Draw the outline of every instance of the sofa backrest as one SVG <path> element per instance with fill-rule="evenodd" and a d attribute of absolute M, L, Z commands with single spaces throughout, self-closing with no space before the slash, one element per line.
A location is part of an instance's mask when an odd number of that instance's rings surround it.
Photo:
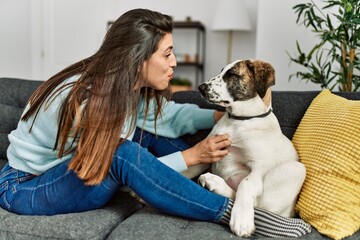
<path fill-rule="evenodd" d="M 15 129 L 25 106 L 26 106 L 29 97 L 43 81 L 26 80 L 13 78 L 0 78 L 0 159 L 6 159 L 6 151 L 9 144 L 8 135 L 11 131 Z M 320 91 L 273 91 L 272 96 L 272 105 L 274 114 L 277 116 L 283 133 L 291 140 L 304 114 L 314 98 L 315 98 Z M 202 108 L 210 108 L 224 111 L 224 108 L 211 104 L 202 98 L 198 91 L 185 91 L 181 92 L 177 92 L 173 94 L 173 101 L 180 103 L 193 103 L 198 105 Z M 191 145 L 195 144 L 206 137 L 210 133 L 210 129 L 200 131 L 195 136 L 191 135 L 184 136 L 184 140 Z M 356 100 L 360 100 L 360 92 L 351 93 L 333 92 L 348 99 Z"/>
<path fill-rule="evenodd" d="M 274 91 L 272 94 L 272 103 L 273 111 L 277 118 L 278 118 L 281 129 L 284 135 L 291 139 L 292 139 L 297 127 L 306 111 L 309 106 L 314 98 L 318 95 L 319 91 L 295 91 L 291 92 L 287 91 Z"/>
<path fill-rule="evenodd" d="M 302 118 L 312 101 L 319 93 L 319 91 L 272 91 L 272 105 L 274 114 L 276 115 L 283 133 L 291 140 Z M 220 110 L 224 110 L 224 108 L 206 102 L 197 91 L 192 91 L 190 92 L 175 92 L 173 96 L 173 101 L 181 103 L 195 103 L 204 108 L 210 108 Z M 183 139 L 191 145 L 193 145 L 204 138 L 211 131 L 205 130 L 194 136 L 185 136 Z M 351 100 L 360 100 L 360 92 L 352 92 L 348 93 L 338 92 L 333 92 L 336 94 Z"/>
<path fill-rule="evenodd" d="M 272 100 L 273 112 L 277 117 L 279 121 L 282 130 L 285 135 L 291 140 L 301 120 L 312 101 L 319 93 L 319 91 L 274 91 L 272 95 L 273 96 Z M 352 100 L 360 100 L 360 92 L 332 92 L 335 94 L 346 98 Z"/>

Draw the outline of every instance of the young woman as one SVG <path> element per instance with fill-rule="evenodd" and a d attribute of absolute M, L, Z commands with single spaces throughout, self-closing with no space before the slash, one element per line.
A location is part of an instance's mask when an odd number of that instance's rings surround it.
<path fill-rule="evenodd" d="M 0 206 L 14 213 L 29 215 L 50 215 L 90 210 L 103 207 L 120 187 L 128 186 L 149 204 L 166 213 L 206 221 L 228 224 L 232 203 L 229 199 L 210 192 L 178 173 L 195 164 L 219 161 L 229 152 L 225 148 L 231 144 L 227 135 L 216 136 L 204 140 L 190 148 L 177 137 L 187 133 L 193 133 L 202 128 L 210 128 L 221 117 L 222 113 L 199 108 L 195 105 L 187 104 L 176 104 L 168 100 L 170 96 L 169 83 L 172 78 L 176 60 L 173 52 L 172 21 L 169 16 L 146 9 L 136 9 L 127 12 L 118 18 L 109 30 L 100 48 L 95 54 L 68 67 L 52 77 L 38 88 L 31 97 L 17 128 L 9 135 L 8 164 L 3 168 L 0 178 Z"/>

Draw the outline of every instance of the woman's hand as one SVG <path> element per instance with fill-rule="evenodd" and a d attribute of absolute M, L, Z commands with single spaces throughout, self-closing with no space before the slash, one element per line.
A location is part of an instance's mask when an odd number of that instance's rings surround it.
<path fill-rule="evenodd" d="M 229 153 L 227 147 L 231 145 L 231 142 L 228 134 L 218 135 L 209 137 L 203 140 L 194 146 L 182 152 L 182 154 L 188 167 L 196 164 L 207 163 L 213 163 L 221 160 L 225 156 Z"/>
<path fill-rule="evenodd" d="M 214 114 L 214 119 L 215 123 L 219 121 L 221 117 L 225 114 L 225 112 L 217 111 L 215 111 Z"/>

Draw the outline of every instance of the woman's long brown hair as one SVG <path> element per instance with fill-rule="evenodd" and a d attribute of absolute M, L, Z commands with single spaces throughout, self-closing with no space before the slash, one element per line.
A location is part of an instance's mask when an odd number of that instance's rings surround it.
<path fill-rule="evenodd" d="M 116 148 L 126 140 L 120 136 L 126 120 L 131 119 L 131 130 L 136 127 L 137 108 L 140 96 L 144 96 L 146 103 L 145 110 L 147 114 L 150 99 L 155 98 L 157 102 L 155 112 L 157 117 L 161 112 L 161 105 L 164 98 L 169 99 L 171 93 L 170 88 L 161 91 L 145 88 L 133 90 L 138 78 L 139 70 L 146 59 L 147 61 L 157 49 L 159 41 L 168 33 L 172 33 L 172 18 L 166 15 L 146 9 L 135 9 L 125 13 L 116 20 L 109 29 L 99 50 L 93 55 L 66 68 L 43 83 L 33 94 L 29 100 L 30 107 L 21 119 L 27 121 L 29 117 L 34 115 L 34 122 L 42 105 L 52 104 L 51 99 L 57 96 L 62 91 L 71 87 L 70 93 L 59 108 L 59 125 L 54 150 L 58 150 L 58 158 L 73 151 L 74 156 L 69 165 L 69 169 L 73 170 L 88 185 L 98 184 L 107 176 Z M 78 143 L 75 151 L 71 147 L 66 149 L 66 143 L 69 138 Z M 79 74 L 79 79 L 73 83 L 62 84 L 66 79 Z"/>

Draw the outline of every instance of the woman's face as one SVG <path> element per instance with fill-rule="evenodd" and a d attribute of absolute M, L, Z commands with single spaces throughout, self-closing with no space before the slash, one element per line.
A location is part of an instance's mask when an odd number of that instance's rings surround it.
<path fill-rule="evenodd" d="M 141 69 L 141 79 L 135 88 L 144 87 L 150 87 L 156 90 L 162 90 L 166 89 L 170 81 L 173 77 L 174 70 L 173 68 L 177 65 L 175 56 L 173 52 L 173 41 L 172 34 L 167 33 L 159 42 L 157 51 L 153 53 L 149 59 L 145 61 Z"/>

